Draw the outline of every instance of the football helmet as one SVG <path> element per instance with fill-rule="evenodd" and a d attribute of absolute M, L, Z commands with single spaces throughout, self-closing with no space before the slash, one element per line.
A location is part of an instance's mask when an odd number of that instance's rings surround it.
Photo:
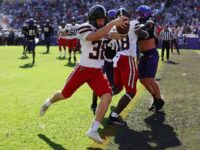
<path fill-rule="evenodd" d="M 96 22 L 97 19 L 101 19 L 101 18 L 105 19 L 105 23 L 104 25 L 106 24 L 107 18 L 107 13 L 105 7 L 101 5 L 96 5 L 92 7 L 89 11 L 88 15 L 88 19 L 89 23 L 93 25 L 94 27 L 99 28 L 99 27 Z"/>
<path fill-rule="evenodd" d="M 128 10 L 124 8 L 119 8 L 116 13 L 116 17 L 121 16 L 125 16 L 129 18 L 130 20 L 130 14 Z"/>

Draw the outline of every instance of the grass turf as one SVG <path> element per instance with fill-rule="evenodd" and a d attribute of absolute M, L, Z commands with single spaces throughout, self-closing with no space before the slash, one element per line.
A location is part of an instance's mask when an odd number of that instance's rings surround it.
<path fill-rule="evenodd" d="M 90 108 L 92 93 L 87 84 L 83 85 L 70 99 L 58 103 L 52 106 L 44 117 L 38 117 L 39 110 L 44 101 L 56 91 L 62 89 L 68 76 L 73 69 L 74 64 L 67 64 L 67 59 L 58 59 L 58 47 L 52 47 L 49 54 L 42 54 L 46 51 L 45 47 L 36 47 L 36 61 L 35 66 L 31 67 L 32 58 L 30 53 L 27 60 L 22 55 L 22 47 L 15 46 L 11 47 L 1 46 L 0 49 L 1 54 L 0 57 L 0 121 L 0 149 L 30 150 L 43 149 L 65 149 L 82 150 L 92 145 L 93 142 L 86 137 L 85 133 L 88 129 L 93 118 L 93 115 Z M 112 103 L 116 106 L 117 99 Z"/>
<path fill-rule="evenodd" d="M 56 47 L 52 47 L 50 54 L 43 54 L 45 47 L 37 47 L 36 63 L 32 68 L 30 65 L 31 61 L 31 54 L 28 59 L 21 58 L 22 47 L 0 47 L 0 58 L 0 111 L 0 149 L 32 150 L 39 149 L 58 149 L 83 150 L 94 145 L 93 142 L 85 137 L 85 133 L 89 127 L 93 117 L 90 108 L 92 92 L 87 85 L 82 86 L 70 99 L 56 104 L 52 106 L 44 117 L 38 117 L 38 112 L 45 99 L 56 91 L 62 88 L 68 76 L 73 69 L 74 64 L 67 64 L 67 59 L 62 60 L 58 59 L 58 52 Z M 124 128 L 116 129 L 117 133 L 113 132 L 113 135 L 108 135 L 111 139 L 110 144 L 106 147 L 111 150 L 132 148 L 139 149 L 155 149 L 153 148 L 162 149 L 168 148 L 181 149 L 198 148 L 199 136 L 199 123 L 198 118 L 199 110 L 198 106 L 199 86 L 199 82 L 198 78 L 199 70 L 197 69 L 200 56 L 197 51 L 183 51 L 181 56 L 175 55 L 171 58 L 179 64 L 164 64 L 157 77 L 161 79 L 160 82 L 163 95 L 167 101 L 165 109 L 165 113 L 159 116 L 149 113 L 146 109 L 150 101 L 148 93 L 140 90 L 139 101 L 134 111 L 129 113 L 127 119 L 129 128 Z M 123 93 L 113 98 L 111 106 L 116 106 L 119 98 Z M 107 130 L 112 129 L 108 125 Z M 101 129 L 101 134 L 105 134 Z M 156 122 L 152 120 L 161 120 Z"/>
<path fill-rule="evenodd" d="M 140 92 L 140 99 L 138 104 L 132 112 L 129 112 L 128 117 L 125 119 L 128 123 L 128 127 L 117 129 L 116 134 L 112 136 L 109 144 L 106 149 L 113 150 L 118 150 L 116 149 L 125 150 L 149 150 L 153 149 L 160 150 L 166 149 L 179 150 L 196 150 L 200 149 L 199 143 L 200 141 L 200 123 L 199 119 L 200 109 L 200 103 L 199 99 L 200 95 L 200 82 L 199 78 L 200 70 L 200 55 L 199 51 L 185 50 L 187 51 L 181 51 L 181 55 L 176 55 L 178 54 L 171 55 L 171 63 L 163 63 L 157 75 L 157 80 L 159 81 L 161 88 L 161 92 L 166 102 L 165 106 L 164 111 L 158 114 L 151 113 L 147 109 L 149 103 L 152 99 L 150 95 L 145 91 Z"/>

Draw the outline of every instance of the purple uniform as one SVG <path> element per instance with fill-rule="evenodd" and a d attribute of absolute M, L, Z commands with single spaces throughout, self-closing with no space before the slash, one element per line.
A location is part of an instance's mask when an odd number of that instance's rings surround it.
<path fill-rule="evenodd" d="M 156 74 L 158 65 L 159 57 L 159 55 L 157 49 L 153 49 L 149 50 L 145 52 L 140 53 L 140 55 L 138 67 L 139 79 L 144 78 L 154 78 Z"/>
<path fill-rule="evenodd" d="M 154 78 L 156 74 L 157 70 L 157 68 L 159 60 L 159 55 L 156 48 L 152 49 L 150 49 L 146 51 L 141 51 L 140 53 L 138 67 L 139 79 L 146 78 Z M 155 26 L 155 21 L 153 17 L 148 17 L 146 18 L 142 18 L 138 19 L 140 23 L 140 24 L 144 24 L 148 22 L 150 22 L 153 26 L 153 27 L 146 29 L 147 28 L 142 29 L 147 31 L 149 35 L 148 39 L 146 39 L 138 38 L 138 41 L 146 40 L 154 38 L 156 42 L 156 38 L 154 34 Z"/>
<path fill-rule="evenodd" d="M 36 26 L 29 26 L 28 28 L 27 43 L 27 50 L 30 51 L 34 51 L 35 49 L 35 45 L 36 45 L 35 41 L 35 37 L 39 36 L 38 35 L 38 31 Z"/>

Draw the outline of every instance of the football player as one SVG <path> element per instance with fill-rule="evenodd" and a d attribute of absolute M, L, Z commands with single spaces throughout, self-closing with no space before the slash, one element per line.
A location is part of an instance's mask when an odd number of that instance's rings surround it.
<path fill-rule="evenodd" d="M 98 143 L 103 143 L 102 139 L 99 135 L 97 131 L 102 120 L 107 110 L 112 97 L 111 92 L 112 94 L 111 88 L 107 79 L 104 75 L 101 68 L 102 68 L 104 62 L 103 57 L 103 47 L 102 49 L 103 40 L 106 35 L 111 30 L 113 26 L 118 26 L 125 27 L 125 21 L 122 20 L 126 17 L 121 17 L 106 24 L 107 15 L 106 10 L 103 6 L 99 5 L 94 5 L 89 11 L 89 15 L 88 19 L 89 21 L 83 24 L 79 27 L 77 35 L 80 40 L 82 53 L 81 54 L 80 63 L 76 66 L 74 70 L 69 77 L 64 87 L 61 91 L 56 92 L 52 97 L 48 98 L 40 110 L 40 115 L 43 115 L 46 111 L 53 103 L 69 98 L 79 87 L 85 83 L 87 83 L 94 92 L 100 97 L 101 101 L 97 109 L 96 114 L 91 126 L 86 134 L 91 139 Z"/>
<path fill-rule="evenodd" d="M 35 61 L 35 51 L 36 41 L 35 39 L 39 37 L 38 30 L 36 25 L 34 25 L 34 19 L 30 18 L 32 19 L 29 19 L 28 23 L 27 32 L 27 51 L 32 52 L 32 56 L 33 60 L 32 61 L 32 65 L 34 65 Z"/>
<path fill-rule="evenodd" d="M 77 38 L 76 36 L 79 25 L 80 24 L 75 23 L 77 22 L 75 17 L 72 17 L 71 20 L 71 24 L 67 24 L 66 26 L 67 38 L 67 42 L 68 46 L 69 54 L 68 62 L 71 62 L 71 56 L 72 50 L 74 55 L 73 58 L 75 63 L 77 61 L 76 56 L 76 50 L 77 42 Z"/>
<path fill-rule="evenodd" d="M 64 52 L 64 58 L 66 58 L 66 52 L 67 40 L 66 36 L 67 36 L 66 28 L 66 24 L 63 20 L 61 23 L 61 26 L 59 26 L 58 37 L 58 42 L 60 55 L 59 58 L 61 58 L 61 54 L 62 48 L 63 46 Z"/>
<path fill-rule="evenodd" d="M 49 50 L 51 42 L 51 37 L 53 34 L 53 28 L 51 24 L 50 25 L 50 21 L 48 18 L 43 26 L 43 30 L 42 31 L 44 35 L 44 39 L 46 44 L 46 49 L 47 47 L 46 53 L 49 53 Z"/>
<path fill-rule="evenodd" d="M 112 88 L 114 85 L 114 73 L 113 64 L 113 60 L 112 60 L 116 54 L 116 48 L 117 44 L 115 39 L 107 39 L 107 41 L 105 41 L 104 46 L 105 44 L 104 61 L 103 72 L 107 74 L 106 75 L 111 86 Z M 95 114 L 97 106 L 97 100 L 98 98 L 96 94 L 94 92 L 93 94 L 91 108 L 91 109 L 93 112 Z M 110 10 L 107 12 L 108 16 L 108 22 L 109 22 L 115 19 L 116 11 L 117 10 Z"/>
<path fill-rule="evenodd" d="M 137 83 L 138 75 L 135 59 L 136 59 L 136 45 L 138 37 L 139 36 L 144 37 L 142 38 L 147 38 L 148 36 L 147 32 L 141 30 L 140 25 L 139 27 L 139 22 L 135 20 L 130 20 L 130 15 L 128 11 L 124 8 L 120 8 L 119 10 L 118 8 L 116 15 L 117 17 L 122 16 L 126 16 L 128 20 L 126 20 L 129 25 L 129 30 L 127 34 L 123 35 L 120 34 L 113 29 L 113 32 L 109 33 L 111 38 L 116 38 L 117 40 L 117 53 L 113 60 L 114 62 L 114 82 L 113 95 L 117 94 L 122 91 L 123 87 L 125 87 L 126 92 L 120 99 L 118 103 L 118 104 L 114 110 L 110 115 L 108 119 L 108 123 L 111 124 L 121 126 L 125 126 L 127 123 L 121 119 L 120 114 L 127 106 L 132 99 L 133 99 L 136 94 L 137 89 L 136 88 Z"/>
<path fill-rule="evenodd" d="M 140 25 L 144 30 L 148 32 L 148 36 L 149 35 L 147 39 L 145 38 L 139 37 L 138 40 L 138 44 L 140 52 L 140 54 L 138 66 L 139 77 L 140 81 L 151 95 L 152 95 L 153 99 L 153 102 L 149 109 L 151 111 L 159 111 L 163 106 L 165 102 L 164 101 L 161 97 L 160 89 L 159 84 L 155 79 L 155 77 L 159 60 L 159 55 L 157 50 L 156 41 L 157 40 L 155 34 L 155 18 L 153 18 L 153 15 L 150 7 L 145 5 L 144 5 L 137 7 L 137 16 L 138 14 L 137 20 L 139 21 Z"/>
<path fill-rule="evenodd" d="M 23 25 L 22 30 L 23 37 L 22 41 L 23 47 L 23 54 L 26 58 L 27 47 L 27 43 L 28 29 L 28 21 L 27 19 Z"/>

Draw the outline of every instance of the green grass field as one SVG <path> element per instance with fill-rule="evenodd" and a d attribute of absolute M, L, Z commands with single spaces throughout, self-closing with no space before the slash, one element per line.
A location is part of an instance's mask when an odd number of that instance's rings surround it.
<path fill-rule="evenodd" d="M 36 63 L 33 67 L 29 66 L 32 61 L 30 53 L 28 59 L 22 58 L 22 47 L 10 47 L 2 46 L 0 49 L 1 54 L 0 57 L 0 149 L 5 150 L 47 150 L 51 149 L 60 150 L 110 149 L 108 150 L 151 149 L 199 149 L 200 135 L 200 123 L 199 119 L 200 107 L 199 109 L 200 83 L 199 77 L 200 71 L 200 53 L 197 51 L 181 51 L 182 55 L 173 55 L 172 60 L 177 63 L 166 64 L 168 63 L 161 63 L 157 77 L 161 85 L 162 93 L 166 101 L 164 113 L 157 116 L 147 111 L 147 108 L 151 99 L 146 91 L 139 85 L 138 96 L 125 111 L 122 115 L 128 122 L 128 128 L 117 128 L 105 125 L 107 130 L 103 131 L 103 126 L 101 126 L 101 136 L 108 138 L 103 146 L 95 144 L 84 135 L 88 129 L 93 118 L 93 114 L 90 110 L 92 92 L 87 85 L 82 86 L 70 99 L 58 103 L 52 106 L 44 117 L 38 117 L 39 110 L 45 99 L 52 95 L 56 90 L 60 90 L 63 86 L 68 76 L 73 69 L 74 64 L 67 64 L 67 59 L 59 60 L 57 47 L 51 47 L 51 54 L 42 54 L 46 51 L 44 47 L 37 47 Z M 118 100 L 123 93 L 113 98 L 111 108 L 117 104 Z M 109 116 L 110 108 L 106 116 Z"/>

